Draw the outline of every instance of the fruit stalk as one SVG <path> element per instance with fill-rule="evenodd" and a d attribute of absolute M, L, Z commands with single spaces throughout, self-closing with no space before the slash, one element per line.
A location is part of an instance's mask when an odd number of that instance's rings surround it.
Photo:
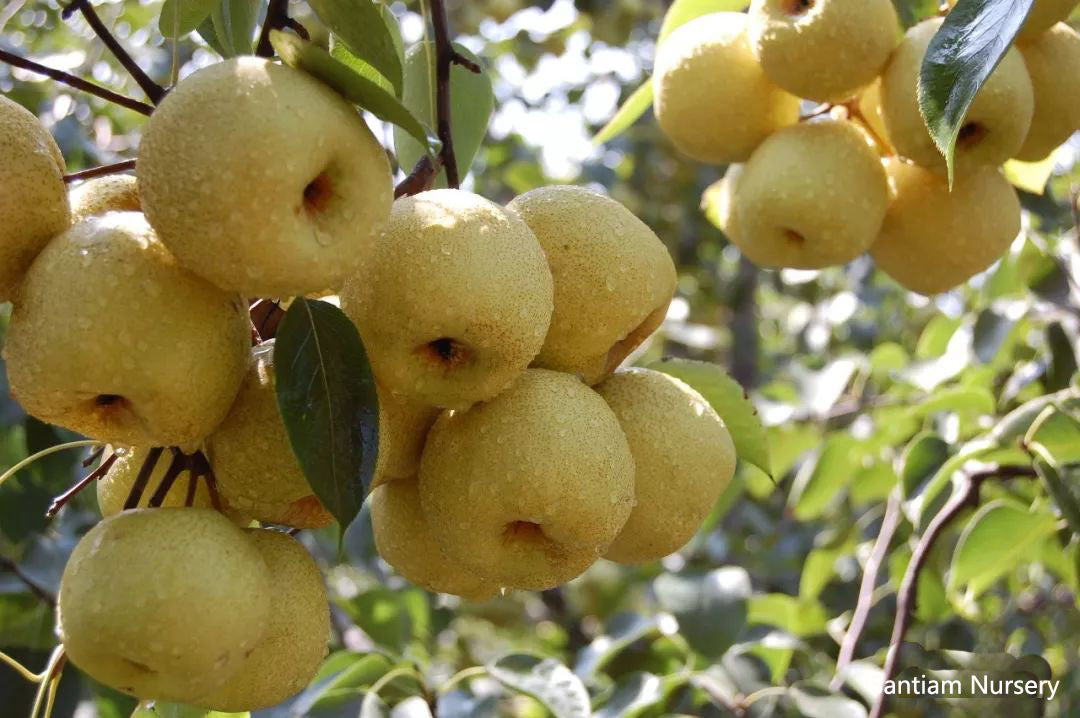
<path fill-rule="evenodd" d="M 153 112 L 153 106 L 116 93 L 92 82 L 87 81 L 65 72 L 38 63 L 5 50 L 0 50 L 0 61 L 15 67 L 46 76 L 61 83 L 96 96 L 118 105 L 147 116 Z"/>
<path fill-rule="evenodd" d="M 158 104 L 166 93 L 165 88 L 152 80 L 138 65 L 116 39 L 104 24 L 88 0 L 72 0 L 62 12 L 62 18 L 66 20 L 77 10 L 81 13 L 90 27 L 135 81 L 154 105 Z"/>

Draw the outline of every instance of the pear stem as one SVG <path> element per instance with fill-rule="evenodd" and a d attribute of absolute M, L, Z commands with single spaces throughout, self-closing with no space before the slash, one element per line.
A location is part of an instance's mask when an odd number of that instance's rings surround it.
<path fill-rule="evenodd" d="M 137 507 L 150 478 L 163 452 L 163 447 L 155 447 L 149 450 L 130 490 L 123 507 L 124 510 L 132 509 Z"/>
<path fill-rule="evenodd" d="M 65 492 L 54 498 L 46 513 L 47 517 L 52 518 L 75 496 L 92 483 L 105 476 L 119 455 L 114 452 L 107 458 L 94 470 L 81 479 Z"/>
<path fill-rule="evenodd" d="M 69 183 L 129 171 L 134 169 L 136 165 L 136 160 L 132 159 L 110 164 L 91 168 L 77 172 L 64 175 L 64 182 Z"/>
<path fill-rule="evenodd" d="M 56 81 L 147 116 L 153 112 L 153 106 L 119 94 L 101 86 L 57 69 L 46 66 L 4 50 L 0 50 L 0 61 L 15 67 L 46 76 Z"/>

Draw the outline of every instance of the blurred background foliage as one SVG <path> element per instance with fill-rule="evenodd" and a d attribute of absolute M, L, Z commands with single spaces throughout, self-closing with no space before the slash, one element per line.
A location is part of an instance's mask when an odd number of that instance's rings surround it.
<path fill-rule="evenodd" d="M 582 701 L 600 716 L 863 716 L 877 691 L 896 605 L 895 594 L 916 538 L 945 499 L 960 456 L 1031 465 L 1017 444 L 1052 394 L 1061 419 L 1045 421 L 1053 467 L 1075 501 L 1080 424 L 1072 418 L 1080 325 L 1080 260 L 1077 229 L 1080 143 L 1076 137 L 1055 155 L 1054 173 L 1042 195 L 1023 191 L 1024 229 L 1006 258 L 968 285 L 929 301 L 903 291 L 865 260 L 822 272 L 758 271 L 710 224 L 701 209 L 702 193 L 725 172 L 680 159 L 648 116 L 606 146 L 590 139 L 648 74 L 666 4 L 660 0 L 460 0 L 448 4 L 458 41 L 482 58 L 494 82 L 496 114 L 464 186 L 499 202 L 546 183 L 573 182 L 602 188 L 631 208 L 665 240 L 680 269 L 679 291 L 665 326 L 635 357 L 638 362 L 677 355 L 725 364 L 752 395 L 770 432 L 775 480 L 744 466 L 698 539 L 662 564 L 633 569 L 602 562 L 563 589 L 538 594 L 516 593 L 481 606 L 429 595 L 402 582 L 375 556 L 366 509 L 347 534 L 342 556 L 330 531 L 301 535 L 325 567 L 334 601 L 335 649 L 313 686 L 291 704 L 263 715 L 329 718 L 376 715 L 506 716 L 579 715 Z M 939 544 L 922 576 L 915 625 L 908 638 L 929 649 L 1040 654 L 1063 683 L 1045 716 L 1080 714 L 1080 556 L 1075 531 L 1062 522 L 1062 497 L 1029 482 L 987 482 L 980 512 L 965 516 Z M 84 471 L 73 452 L 40 461 L 0 488 L 0 648 L 34 668 L 43 665 L 53 641 L 53 610 L 15 574 L 54 594 L 68 551 L 98 516 L 92 490 L 50 522 L 43 517 L 50 500 Z M 0 91 L 38 113 L 57 138 L 71 171 L 134 157 L 144 117 L 33 75 L 0 66 Z M 139 91 L 78 15 L 64 22 L 58 0 L 8 0 L 0 10 L 0 46 L 139 98 Z M 98 1 L 94 7 L 144 69 L 163 83 L 218 59 L 197 33 L 173 45 L 157 29 L 160 1 Z M 839 692 L 826 692 L 869 554 L 892 493 L 903 508 L 901 523 L 876 588 L 866 630 Z M 4 466 L 71 436 L 28 417 L 0 390 L 0 461 Z M 61 686 L 57 718 L 127 718 L 135 704 L 69 669 Z M 32 691 L 10 671 L 0 670 L 3 715 L 26 715 Z M 418 4 L 394 2 L 407 45 L 424 38 Z M 896 0 L 908 24 L 935 11 L 931 0 Z M 328 34 L 302 2 L 292 2 L 290 12 L 324 42 Z M 946 715 L 942 706 L 897 706 L 897 715 Z M 392 148 L 390 129 L 374 125 Z"/>

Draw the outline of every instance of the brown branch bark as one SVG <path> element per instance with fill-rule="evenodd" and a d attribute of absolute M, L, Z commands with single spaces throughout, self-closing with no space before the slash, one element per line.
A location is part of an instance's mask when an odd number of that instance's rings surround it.
<path fill-rule="evenodd" d="M 101 86 L 57 69 L 51 68 L 7 51 L 0 50 L 0 61 L 13 66 L 42 75 L 66 85 L 101 98 L 118 105 L 147 116 L 153 112 L 153 106 L 119 94 Z"/>
<path fill-rule="evenodd" d="M 166 93 L 165 88 L 155 82 L 143 71 L 112 34 L 95 11 L 89 0 L 72 0 L 62 12 L 62 18 L 67 19 L 77 10 L 82 14 L 87 23 L 148 97 L 153 104 L 158 104 Z"/>
<path fill-rule="evenodd" d="M 440 153 L 442 164 L 445 170 L 449 187 L 457 189 L 460 185 L 460 178 L 452 139 L 451 116 L 450 75 L 452 65 L 457 64 L 475 73 L 482 72 L 480 67 L 460 54 L 453 48 L 445 6 L 443 0 L 428 0 L 435 48 L 436 76 L 435 98 L 437 133 L 442 145 Z"/>
<path fill-rule="evenodd" d="M 424 155 L 416 164 L 410 173 L 395 187 L 394 199 L 418 194 L 431 188 L 442 166 L 442 156 Z"/>
<path fill-rule="evenodd" d="M 0 556 L 0 568 L 11 573 L 24 584 L 38 598 L 50 606 L 55 608 L 57 602 L 56 597 L 50 592 L 38 584 L 23 572 L 13 560 Z"/>
<path fill-rule="evenodd" d="M 270 0 L 268 5 L 265 19 L 256 48 L 256 55 L 268 58 L 274 56 L 274 50 L 270 40 L 270 33 L 274 30 L 281 30 L 292 25 L 288 16 L 288 0 Z"/>
<path fill-rule="evenodd" d="M 47 517 L 52 518 L 68 503 L 83 490 L 92 483 L 105 476 L 117 458 L 117 454 L 113 453 L 104 460 L 99 466 L 77 482 L 65 492 L 55 497 L 46 512 Z"/>
<path fill-rule="evenodd" d="M 91 168 L 77 172 L 64 175 L 64 181 L 68 183 L 119 173 L 135 169 L 136 164 L 136 160 L 132 159 L 112 164 Z"/>

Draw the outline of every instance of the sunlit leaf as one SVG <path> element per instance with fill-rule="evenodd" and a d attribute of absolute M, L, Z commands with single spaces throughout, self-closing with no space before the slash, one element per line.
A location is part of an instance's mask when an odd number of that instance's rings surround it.
<path fill-rule="evenodd" d="M 487 665 L 489 674 L 507 687 L 533 697 L 549 709 L 556 718 L 585 718 L 592 713 L 588 694 L 580 679 L 567 667 L 555 660 L 526 654 L 510 654 L 497 659 Z"/>
<path fill-rule="evenodd" d="M 220 0 L 165 0 L 161 7 L 161 12 L 158 24 L 159 30 L 165 38 L 177 38 L 186 35 L 194 30 L 207 18 Z"/>
<path fill-rule="evenodd" d="M 352 55 L 370 65 L 391 83 L 397 95 L 401 92 L 403 72 L 401 61 L 395 42 L 384 16 L 382 4 L 370 0 L 308 0 L 311 7 L 337 38 L 341 40 Z"/>
<path fill-rule="evenodd" d="M 654 586 L 660 605 L 675 616 L 679 623 L 680 633 L 694 649 L 707 658 L 718 659 L 739 639 L 746 626 L 747 618 L 747 601 L 750 596 L 751 586 L 749 574 L 740 567 L 724 567 L 702 575 L 663 574 L 656 579 Z"/>
<path fill-rule="evenodd" d="M 222 0 L 210 15 L 216 35 L 224 50 L 224 57 L 232 57 L 251 54 L 260 5 L 259 0 Z"/>
<path fill-rule="evenodd" d="M 1034 162 L 1025 162 L 1013 159 L 1006 162 L 1004 166 L 1005 177 L 1016 187 L 1032 194 L 1043 195 L 1046 185 L 1053 173 L 1055 163 L 1052 154 L 1042 160 Z"/>
<path fill-rule="evenodd" d="M 646 79 L 644 83 L 637 88 L 618 109 L 609 121 L 596 134 L 593 138 L 593 143 L 602 144 L 621 134 L 636 122 L 651 107 L 653 100 L 653 88 L 651 80 Z"/>

